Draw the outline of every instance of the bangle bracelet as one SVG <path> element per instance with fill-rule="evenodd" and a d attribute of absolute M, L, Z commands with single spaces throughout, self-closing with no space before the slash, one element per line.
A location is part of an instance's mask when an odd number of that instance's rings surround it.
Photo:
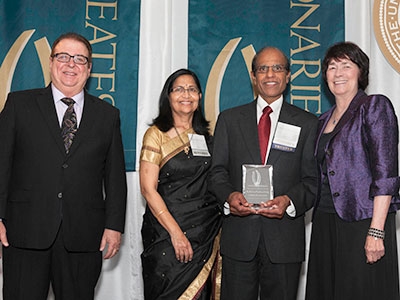
<path fill-rule="evenodd" d="M 385 232 L 384 230 L 380 230 L 375 228 L 370 228 L 369 227 L 367 235 L 368 233 L 368 235 L 373 237 L 377 239 L 378 238 L 383 240 L 385 237 Z"/>
<path fill-rule="evenodd" d="M 161 210 L 157 213 L 156 218 L 157 218 L 166 211 L 162 210 Z"/>

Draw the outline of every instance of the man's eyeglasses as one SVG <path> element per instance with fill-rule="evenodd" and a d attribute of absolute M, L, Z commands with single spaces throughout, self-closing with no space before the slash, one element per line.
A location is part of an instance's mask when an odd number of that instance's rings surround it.
<path fill-rule="evenodd" d="M 260 73 L 264 74 L 268 72 L 270 68 L 271 68 L 274 73 L 278 73 L 283 72 L 286 70 L 285 65 L 281 64 L 274 64 L 276 65 L 268 66 L 266 65 L 258 66 L 255 71 L 257 72 L 255 73 Z"/>
<path fill-rule="evenodd" d="M 173 93 L 180 94 L 178 95 L 184 94 L 187 90 L 189 93 L 189 94 L 193 96 L 199 94 L 199 90 L 195 87 L 191 87 L 185 88 L 181 86 L 178 86 L 171 89 L 172 94 Z"/>
<path fill-rule="evenodd" d="M 85 65 L 88 61 L 88 57 L 81 55 L 74 55 L 74 56 L 67 54 L 69 53 L 65 53 L 61 52 L 63 53 L 57 53 L 51 56 L 54 57 L 55 57 L 57 61 L 63 63 L 68 63 L 72 57 L 74 63 L 81 65 Z"/>

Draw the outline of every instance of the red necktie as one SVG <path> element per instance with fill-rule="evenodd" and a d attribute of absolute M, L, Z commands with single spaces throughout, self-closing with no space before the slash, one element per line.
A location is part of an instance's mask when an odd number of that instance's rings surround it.
<path fill-rule="evenodd" d="M 262 164 L 264 164 L 268 147 L 269 137 L 270 136 L 271 124 L 270 114 L 272 110 L 270 106 L 268 106 L 263 109 L 263 113 L 261 117 L 258 125 L 258 129 L 259 141 L 261 158 Z"/>

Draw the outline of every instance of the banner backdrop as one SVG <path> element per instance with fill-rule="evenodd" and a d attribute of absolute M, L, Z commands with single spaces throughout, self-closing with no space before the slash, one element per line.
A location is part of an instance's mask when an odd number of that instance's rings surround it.
<path fill-rule="evenodd" d="M 92 73 L 87 85 L 89 93 L 93 94 L 118 107 L 121 112 L 121 126 L 125 151 L 126 167 L 128 171 L 134 170 L 136 153 L 136 134 L 138 65 L 140 0 L 109 1 L 105 0 L 88 1 L 74 0 L 65 1 L 61 0 L 0 0 L 0 108 L 0 112 L 4 105 L 8 92 L 25 89 L 38 88 L 47 86 L 50 81 L 49 68 L 49 57 L 53 41 L 61 34 L 72 31 L 82 34 L 91 42 L 93 49 L 93 64 Z"/>
<path fill-rule="evenodd" d="M 262 1 L 252 0 L 248 1 L 238 0 L 189 0 L 189 67 L 199 75 L 205 97 L 205 109 L 206 117 L 211 121 L 213 126 L 218 113 L 224 109 L 249 102 L 254 98 L 250 74 L 251 68 L 251 61 L 256 51 L 265 46 L 275 46 L 281 49 L 289 59 L 291 67 L 291 81 L 286 92 L 286 100 L 291 103 L 318 115 L 326 111 L 332 105 L 328 99 L 321 76 L 321 62 L 327 48 L 334 43 L 344 39 L 344 0 L 308 0 Z"/>

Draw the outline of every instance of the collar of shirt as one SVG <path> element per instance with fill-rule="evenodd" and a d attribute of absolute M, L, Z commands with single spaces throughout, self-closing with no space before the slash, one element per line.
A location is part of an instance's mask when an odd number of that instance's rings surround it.
<path fill-rule="evenodd" d="M 281 97 L 276 100 L 269 105 L 272 109 L 273 110 L 271 114 L 270 115 L 272 128 L 277 123 L 282 105 L 283 103 L 283 97 L 281 94 Z M 268 104 L 261 96 L 257 96 L 257 123 L 258 123 L 260 119 L 263 112 L 263 110 Z"/>
<path fill-rule="evenodd" d="M 67 106 L 60 100 L 66 96 L 60 91 L 52 84 L 51 86 L 52 90 L 53 98 L 55 105 L 60 126 L 61 127 L 63 117 L 67 108 Z M 82 90 L 81 92 L 77 94 L 72 97 L 75 101 L 74 108 L 77 118 L 77 122 L 78 128 L 80 123 L 82 115 L 84 103 L 84 91 Z"/>

